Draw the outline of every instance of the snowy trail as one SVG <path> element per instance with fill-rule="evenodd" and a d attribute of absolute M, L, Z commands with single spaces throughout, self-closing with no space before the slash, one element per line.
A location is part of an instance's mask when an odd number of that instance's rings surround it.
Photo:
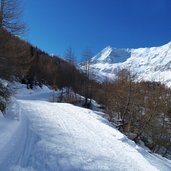
<path fill-rule="evenodd" d="M 37 94 L 37 99 L 34 94 L 34 98 L 27 98 L 33 100 L 26 100 L 25 98 L 21 97 L 17 99 L 18 108 L 20 112 L 20 121 L 13 121 L 13 130 L 11 133 L 11 138 L 7 137 L 5 141 L 8 143 L 6 145 L 0 144 L 0 171 L 77 171 L 171 171 L 171 162 L 148 153 L 131 141 L 118 131 L 110 126 L 110 124 L 101 116 L 90 110 L 85 109 L 68 104 L 60 103 L 50 103 L 45 99 L 41 99 L 41 94 Z M 11 128 L 10 126 L 6 125 L 7 127 Z M 2 134 L 0 132 L 0 139 Z"/>

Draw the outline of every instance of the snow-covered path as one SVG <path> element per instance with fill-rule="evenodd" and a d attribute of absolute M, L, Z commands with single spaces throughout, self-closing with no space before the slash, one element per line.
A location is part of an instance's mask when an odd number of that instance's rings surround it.
<path fill-rule="evenodd" d="M 6 145 L 0 144 L 0 171 L 77 171 L 137 171 L 171 171 L 171 162 L 148 153 L 144 150 L 128 139 L 122 134 L 115 129 L 101 116 L 90 110 L 85 109 L 68 104 L 60 103 L 51 103 L 46 100 L 42 94 L 34 95 L 35 94 L 27 96 L 19 96 L 16 102 L 17 104 L 20 115 L 20 121 L 11 121 L 13 126 L 6 124 L 5 126 L 12 130 L 10 139 L 9 137 L 5 139 Z M 0 133 L 0 138 L 2 137 L 2 133 Z"/>

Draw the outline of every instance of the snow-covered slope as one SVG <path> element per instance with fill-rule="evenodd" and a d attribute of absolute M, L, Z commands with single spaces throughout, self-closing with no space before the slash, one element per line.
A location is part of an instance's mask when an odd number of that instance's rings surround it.
<path fill-rule="evenodd" d="M 137 77 L 137 80 L 159 81 L 163 82 L 169 86 L 171 86 L 171 42 L 167 44 L 160 47 L 145 48 L 133 49 L 113 49 L 110 47 L 105 48 L 105 49 L 94 57 L 92 59 L 92 65 L 91 65 L 94 71 L 94 73 L 97 79 L 101 81 L 105 80 L 106 78 L 113 79 L 118 71 L 122 69 L 127 69 L 134 73 L 136 73 Z"/>
<path fill-rule="evenodd" d="M 123 62 L 128 58 L 129 58 L 131 54 L 129 49 L 112 49 L 111 47 L 107 47 L 104 49 L 98 54 L 94 57 L 92 58 L 92 62 L 95 63 L 111 63 L 109 64 Z"/>
<path fill-rule="evenodd" d="M 13 102 L 8 110 L 8 113 L 12 107 L 13 110 L 19 114 L 19 120 L 7 120 L 0 117 L 0 170 L 3 171 L 78 171 L 171 171 L 171 161 L 149 153 L 128 139 L 111 125 L 107 120 L 103 118 L 101 113 L 96 112 L 71 105 L 62 103 L 52 103 L 48 102 L 49 97 L 53 93 L 47 88 L 34 90 L 28 90 L 20 87 L 16 96 L 16 101 Z"/>

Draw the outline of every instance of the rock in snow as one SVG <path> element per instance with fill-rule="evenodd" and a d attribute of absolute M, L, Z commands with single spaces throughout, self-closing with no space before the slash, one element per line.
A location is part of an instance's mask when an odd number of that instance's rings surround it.
<path fill-rule="evenodd" d="M 12 120 L 0 118 L 0 171 L 171 171 L 171 161 L 168 160 L 157 155 L 151 154 L 131 141 L 117 130 L 105 119 L 97 112 L 63 103 L 52 103 L 48 101 L 52 93 L 46 86 L 43 89 L 29 90 L 21 86 L 16 96 L 16 102 L 13 98 L 13 103 L 10 107 L 17 106 L 16 110 L 18 110 L 19 120 Z"/>

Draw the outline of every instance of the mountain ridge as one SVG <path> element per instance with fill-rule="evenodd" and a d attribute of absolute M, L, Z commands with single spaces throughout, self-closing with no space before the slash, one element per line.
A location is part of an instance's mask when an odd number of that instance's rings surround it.
<path fill-rule="evenodd" d="M 134 74 L 135 72 L 137 76 L 136 80 L 138 81 L 142 80 L 147 81 L 159 81 L 165 84 L 170 87 L 171 85 L 171 42 L 168 42 L 167 44 L 157 47 L 130 49 L 126 48 L 116 49 L 118 48 L 113 48 L 109 46 L 103 49 L 102 51 L 92 58 L 91 63 L 92 61 L 91 66 L 93 70 L 94 76 L 95 74 L 95 79 L 99 81 L 103 81 L 107 79 L 114 79 L 116 76 L 118 71 L 125 69 L 129 70 L 130 72 Z"/>

